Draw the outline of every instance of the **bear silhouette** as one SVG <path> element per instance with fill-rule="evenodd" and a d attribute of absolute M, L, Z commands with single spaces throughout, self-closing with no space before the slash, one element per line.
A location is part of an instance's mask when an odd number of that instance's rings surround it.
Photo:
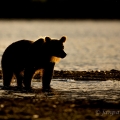
<path fill-rule="evenodd" d="M 53 74 L 55 63 L 59 61 L 60 58 L 65 58 L 67 54 L 64 51 L 64 47 L 63 43 L 66 41 L 66 37 L 62 36 L 60 40 L 52 39 L 49 37 L 45 37 L 45 39 L 41 38 L 35 41 L 27 40 L 23 40 L 17 41 L 8 46 L 4 52 L 2 56 L 1 64 L 3 75 L 3 85 L 5 89 L 9 88 L 13 75 L 15 75 L 17 80 L 17 86 L 18 88 L 22 88 L 24 86 L 26 90 L 32 89 L 31 88 L 31 80 L 36 70 L 43 69 L 42 83 L 42 87 L 45 91 L 45 89 L 50 89 L 50 84 Z"/>

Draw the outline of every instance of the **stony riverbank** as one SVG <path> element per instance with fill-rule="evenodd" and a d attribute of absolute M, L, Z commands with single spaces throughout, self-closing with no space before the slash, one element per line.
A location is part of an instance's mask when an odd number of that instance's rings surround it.
<path fill-rule="evenodd" d="M 64 79 L 63 78 L 78 80 L 109 80 L 107 79 L 111 80 L 109 79 L 114 80 L 120 80 L 120 72 L 119 70 L 115 70 L 113 69 L 109 71 L 60 71 L 54 70 L 54 74 L 53 79 L 60 78 Z M 41 76 L 40 77 L 41 73 L 41 72 L 42 71 L 38 72 L 34 75 L 34 79 L 39 79 Z M 2 72 L 0 69 L 0 79 L 2 79 Z"/>
<path fill-rule="evenodd" d="M 107 87 L 103 86 L 104 89 L 100 89 L 98 84 L 102 84 L 98 82 L 96 82 L 98 81 L 113 80 L 120 80 L 120 71 L 114 70 L 112 70 L 108 71 L 54 71 L 54 74 L 52 83 L 52 87 L 56 89 L 50 92 L 42 92 L 41 87 L 41 82 L 32 82 L 33 87 L 33 91 L 31 93 L 27 93 L 23 91 L 16 91 L 15 87 L 15 83 L 12 83 L 13 89 L 9 90 L 2 90 L 2 81 L 1 79 L 0 87 L 0 120 L 54 120 L 81 120 L 79 119 L 86 120 L 92 119 L 99 120 L 119 120 L 120 118 L 120 111 L 119 107 L 120 105 L 119 90 L 119 86 L 114 87 L 116 86 L 113 84 L 117 84 L 117 82 L 113 83 L 107 83 Z M 79 88 L 79 84 L 80 85 L 84 85 L 88 83 L 86 83 L 82 84 L 82 82 L 78 84 L 79 80 L 87 81 L 88 80 L 95 82 L 96 83 L 97 84 L 92 86 L 92 83 L 90 82 L 91 85 L 85 86 Z M 34 79 L 39 79 L 40 77 L 40 73 L 38 73 L 34 75 Z M 69 79 L 74 80 L 70 82 L 69 83 Z M 98 89 L 93 90 L 95 89 L 92 88 L 97 87 Z M 1 73 L 1 77 L 2 79 L 2 72 L 0 72 Z M 60 81 L 62 80 L 67 80 L 65 81 Z M 74 87 L 76 86 L 74 84 L 78 85 L 78 86 Z M 69 87 L 67 88 L 65 90 L 65 87 Z M 74 81 L 78 81 L 77 83 Z M 55 80 L 58 79 L 57 81 Z"/>
<path fill-rule="evenodd" d="M 59 99 L 59 97 L 54 99 L 49 98 L 50 92 L 49 94 L 43 93 L 47 96 L 41 99 L 36 96 L 37 97 L 32 97 L 14 98 L 1 98 L 0 101 L 0 120 L 42 120 L 84 120 L 88 120 L 92 119 L 97 120 L 119 120 L 120 118 L 120 108 L 119 110 L 120 103 L 110 103 L 106 102 L 103 100 L 83 100 L 85 99 L 80 100 L 80 99 L 72 101 L 71 100 Z"/>

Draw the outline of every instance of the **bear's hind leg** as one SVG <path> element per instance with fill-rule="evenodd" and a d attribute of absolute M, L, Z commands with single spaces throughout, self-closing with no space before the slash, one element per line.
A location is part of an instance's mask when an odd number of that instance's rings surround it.
<path fill-rule="evenodd" d="M 23 76 L 21 71 L 17 71 L 13 73 L 15 74 L 17 81 L 17 87 L 21 89 L 23 87 L 22 83 L 23 83 L 24 76 Z"/>
<path fill-rule="evenodd" d="M 3 85 L 5 89 L 6 87 L 6 89 L 10 87 L 10 85 L 13 75 L 13 71 L 12 71 L 8 69 L 2 69 L 3 75 Z"/>
<path fill-rule="evenodd" d="M 33 68 L 26 68 L 24 72 L 24 85 L 26 90 L 30 90 L 31 88 L 31 82 L 34 72 L 35 74 L 35 69 Z"/>

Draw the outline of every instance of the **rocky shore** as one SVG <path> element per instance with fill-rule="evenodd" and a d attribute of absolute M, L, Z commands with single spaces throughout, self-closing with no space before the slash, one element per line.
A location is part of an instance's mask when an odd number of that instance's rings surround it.
<path fill-rule="evenodd" d="M 120 102 L 119 104 L 107 103 L 103 101 L 99 101 L 81 100 L 69 101 L 57 99 L 50 99 L 44 98 L 43 100 L 36 98 L 35 98 L 29 97 L 31 98 L 15 99 L 16 98 L 6 99 L 4 98 L 0 99 L 0 120 L 94 120 L 119 120 L 120 118 L 120 110 L 118 106 L 120 105 Z"/>
<path fill-rule="evenodd" d="M 33 88 L 32 94 L 31 92 L 27 92 L 27 93 L 23 91 L 16 91 L 15 87 L 12 88 L 14 89 L 8 90 L 4 90 L 0 89 L 0 120 L 88 120 L 92 119 L 99 120 L 119 120 L 120 118 L 120 108 L 119 110 L 120 103 L 120 99 L 113 101 L 115 102 L 109 101 L 104 100 L 106 99 L 90 99 L 89 97 L 85 98 L 84 94 L 88 92 L 81 92 L 78 99 L 77 98 L 73 100 L 72 97 L 72 92 L 70 91 L 62 91 L 54 89 L 50 92 L 42 92 L 41 88 Z M 103 81 L 108 80 L 120 80 L 120 71 L 116 70 L 112 70 L 108 71 L 54 71 L 54 75 L 53 78 L 56 79 L 73 79 L 77 81 L 81 80 L 85 81 L 90 80 L 95 80 L 99 81 L 99 80 Z M 38 73 L 34 75 L 34 79 L 39 79 L 41 74 L 42 73 Z M 0 71 L 0 77 L 2 80 L 2 71 Z M 70 93 L 71 97 L 66 97 L 66 95 L 69 95 Z M 73 94 L 75 95 L 74 92 L 73 90 Z"/>
<path fill-rule="evenodd" d="M 120 72 L 119 70 L 115 70 L 113 69 L 109 71 L 60 71 L 54 70 L 54 72 L 53 79 L 60 78 L 65 79 L 65 78 L 69 79 L 80 80 L 109 80 L 107 79 L 111 80 L 109 79 L 114 80 L 120 80 Z M 40 70 L 39 72 L 38 72 L 34 75 L 34 79 L 40 79 L 41 76 L 40 75 L 42 74 Z M 0 79 L 2 79 L 2 72 L 0 69 Z"/>

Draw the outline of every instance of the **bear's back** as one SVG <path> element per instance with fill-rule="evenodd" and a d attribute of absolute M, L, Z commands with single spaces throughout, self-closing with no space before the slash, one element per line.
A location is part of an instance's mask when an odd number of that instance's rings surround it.
<path fill-rule="evenodd" d="M 33 41 L 27 40 L 19 40 L 21 41 L 17 41 L 8 46 L 4 52 L 2 56 L 2 62 L 1 60 L 2 64 L 6 63 L 4 64 L 8 63 L 12 63 L 10 64 L 17 62 L 15 61 L 19 62 L 17 61 L 21 61 L 26 57 L 26 53 L 31 45 L 33 44 Z"/>
<path fill-rule="evenodd" d="M 8 46 L 4 52 L 3 55 L 4 57 L 4 54 L 8 54 L 5 56 L 9 56 L 10 54 L 11 58 L 13 54 L 14 56 L 14 54 L 18 56 L 20 56 L 20 55 L 25 53 L 31 45 L 32 45 L 33 41 L 27 40 L 21 40 L 16 42 L 15 42 Z"/>

